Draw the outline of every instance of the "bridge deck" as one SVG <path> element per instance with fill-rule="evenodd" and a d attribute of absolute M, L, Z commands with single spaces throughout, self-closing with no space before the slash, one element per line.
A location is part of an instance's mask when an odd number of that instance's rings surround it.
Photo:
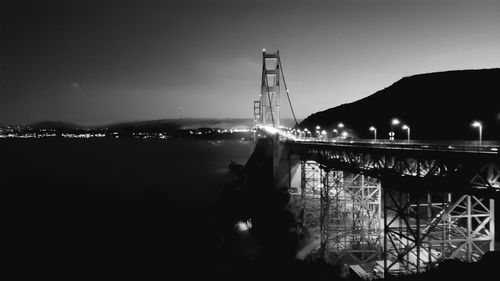
<path fill-rule="evenodd" d="M 500 154 L 500 142 L 491 141 L 489 142 L 485 142 L 480 145 L 476 142 L 460 141 L 452 141 L 448 142 L 440 141 L 398 141 L 380 140 L 376 141 L 372 140 L 354 140 L 350 141 L 334 140 L 323 140 L 299 138 L 286 138 L 285 142 L 314 146 L 323 147 L 327 146 L 334 147 L 368 148 L 374 149 L 393 150 L 429 151 L 434 152 L 443 151 L 447 152 L 468 153 L 493 154 Z"/>

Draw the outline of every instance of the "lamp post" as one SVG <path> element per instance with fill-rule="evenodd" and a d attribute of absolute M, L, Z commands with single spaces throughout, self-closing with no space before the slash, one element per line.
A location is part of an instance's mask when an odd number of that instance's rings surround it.
<path fill-rule="evenodd" d="M 392 140 L 393 141 L 395 136 L 394 127 L 394 125 L 397 125 L 401 122 L 398 119 L 394 118 L 393 120 L 392 118 L 391 125 L 391 132 L 389 132 L 390 140 Z"/>
<path fill-rule="evenodd" d="M 373 126 L 372 125 L 369 129 L 369 130 L 374 132 L 374 141 L 378 140 L 377 139 L 377 129 Z"/>
<path fill-rule="evenodd" d="M 410 142 L 410 127 L 406 125 L 403 125 L 402 128 L 403 130 L 407 130 L 407 134 L 408 142 Z"/>
<path fill-rule="evenodd" d="M 334 134 L 335 132 L 335 137 L 338 137 L 338 130 L 337 129 L 333 129 Z"/>
<path fill-rule="evenodd" d="M 482 141 L 482 126 L 481 122 L 477 121 L 476 121 L 471 125 L 474 127 L 478 127 L 479 129 L 479 145 L 481 145 Z"/>

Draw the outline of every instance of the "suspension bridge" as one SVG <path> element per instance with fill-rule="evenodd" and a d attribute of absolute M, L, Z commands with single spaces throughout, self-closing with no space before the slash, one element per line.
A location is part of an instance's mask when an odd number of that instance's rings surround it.
<path fill-rule="evenodd" d="M 300 128 L 296 118 L 286 83 L 280 53 L 262 51 L 262 76 L 260 96 L 254 103 L 254 122 L 257 129 L 256 137 L 271 140 L 274 186 L 287 188 L 291 196 L 290 205 L 307 238 L 303 246 L 297 254 L 297 258 L 319 258 L 331 264 L 346 264 L 361 276 L 367 278 L 389 274 L 396 275 L 422 272 L 445 259 L 458 259 L 469 262 L 479 261 L 486 252 L 495 250 L 495 199 L 500 193 L 500 144 L 496 142 L 482 142 L 456 141 L 450 142 L 349 139 L 340 137 L 329 138 L 317 129 L 315 138 L 308 129 Z M 280 125 L 280 96 L 282 83 L 296 125 L 291 129 Z"/>

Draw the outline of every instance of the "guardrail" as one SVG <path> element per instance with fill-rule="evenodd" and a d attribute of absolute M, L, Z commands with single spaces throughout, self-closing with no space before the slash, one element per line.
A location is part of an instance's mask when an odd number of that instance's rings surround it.
<path fill-rule="evenodd" d="M 336 146 L 385 149 L 425 151 L 440 151 L 453 152 L 470 153 L 493 154 L 500 154 L 500 141 L 464 141 L 450 140 L 444 141 L 402 140 L 396 140 L 392 141 L 387 139 L 380 139 L 376 140 L 370 139 L 361 139 L 345 140 L 337 138 L 333 139 L 312 137 L 299 137 L 289 132 L 267 126 L 261 127 L 270 134 L 277 134 L 286 141 L 298 143 Z"/>
<path fill-rule="evenodd" d="M 379 140 L 378 141 L 361 139 L 357 140 L 319 140 L 311 138 L 294 138 L 296 139 L 287 138 L 287 141 L 298 143 L 335 146 L 352 147 L 375 148 L 384 149 L 407 150 L 430 151 L 463 152 L 461 153 L 477 153 L 500 154 L 500 143 L 495 141 L 483 142 L 480 146 L 478 142 L 460 141 L 452 141 L 448 142 L 442 141 L 401 141 Z"/>

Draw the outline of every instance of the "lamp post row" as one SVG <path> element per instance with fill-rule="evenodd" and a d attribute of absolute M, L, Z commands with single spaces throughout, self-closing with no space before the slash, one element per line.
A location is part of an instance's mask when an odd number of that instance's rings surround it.
<path fill-rule="evenodd" d="M 394 141 L 395 134 L 394 130 L 394 126 L 400 124 L 400 121 L 395 118 L 391 120 L 391 130 L 389 133 L 389 139 Z M 482 125 L 480 121 L 476 121 L 472 123 L 472 127 L 477 127 L 479 131 L 479 143 L 481 146 L 482 140 Z M 403 124 L 402 129 L 407 131 L 407 141 L 410 142 L 411 137 L 411 130 L 409 125 Z M 320 131 L 321 127 L 318 125 L 316 128 L 316 133 L 318 137 L 322 135 L 326 137 L 326 131 L 324 130 Z M 374 141 L 378 140 L 377 139 L 377 131 L 376 127 L 372 126 L 368 129 L 373 132 L 374 136 Z M 306 128 L 304 129 L 304 133 L 307 137 L 308 132 L 311 138 L 313 133 Z M 337 138 L 339 135 L 339 129 L 333 129 L 333 134 L 334 132 Z M 340 123 L 336 126 L 340 129 L 344 127 L 344 123 Z M 347 136 L 345 131 L 342 136 Z"/>

